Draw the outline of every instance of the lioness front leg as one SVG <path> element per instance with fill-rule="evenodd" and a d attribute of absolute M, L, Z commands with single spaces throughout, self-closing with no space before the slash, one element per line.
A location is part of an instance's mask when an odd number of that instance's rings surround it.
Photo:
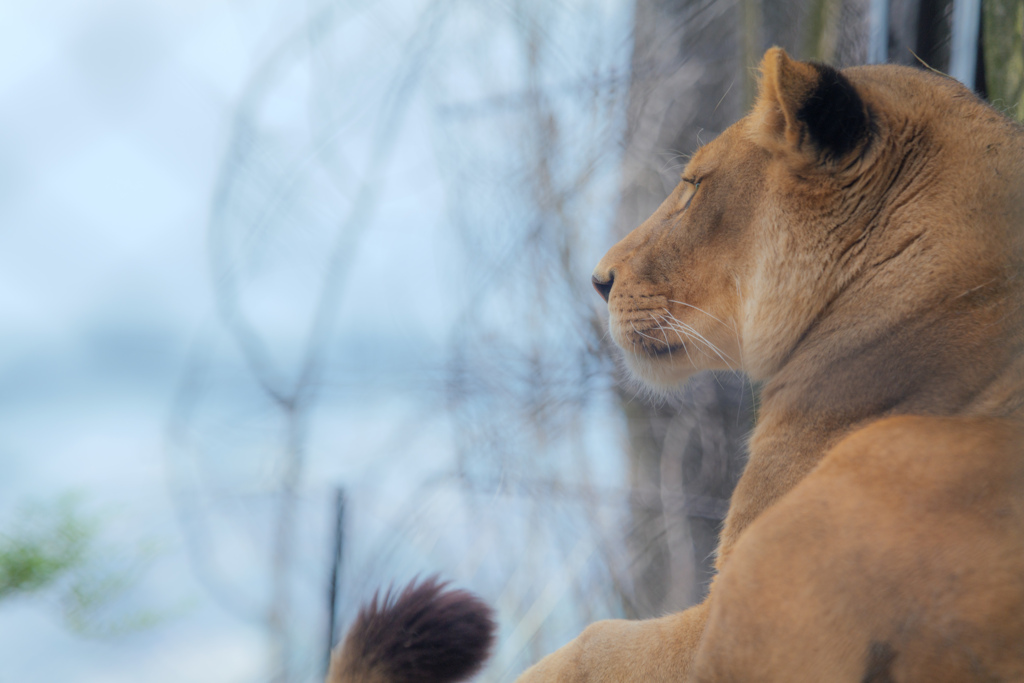
<path fill-rule="evenodd" d="M 676 683 L 685 678 L 690 668 L 707 618 L 708 600 L 682 612 L 655 619 L 643 620 L 607 620 L 593 623 L 578 637 L 560 649 L 544 658 L 521 675 L 517 683 L 607 683 L 615 682 Z"/>

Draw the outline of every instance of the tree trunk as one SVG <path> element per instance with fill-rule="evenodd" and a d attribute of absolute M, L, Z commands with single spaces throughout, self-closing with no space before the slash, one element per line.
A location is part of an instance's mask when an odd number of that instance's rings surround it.
<path fill-rule="evenodd" d="M 753 404 L 750 384 L 738 375 L 705 373 L 694 378 L 681 398 L 672 405 L 653 405 L 624 388 L 618 394 L 628 423 L 630 483 L 634 491 L 630 537 L 633 594 L 625 602 L 628 616 L 646 617 L 684 608 L 702 598 L 711 575 L 718 530 L 733 488 L 746 459 L 745 438 L 752 428 Z M 754 0 L 710 1 L 698 2 L 638 2 L 635 12 L 635 38 L 622 176 L 621 200 L 615 224 L 618 239 L 647 218 L 674 187 L 688 154 L 733 123 L 753 98 L 754 67 L 761 51 L 759 6 Z"/>
<path fill-rule="evenodd" d="M 988 0 L 982 4 L 982 39 L 988 98 L 994 106 L 1018 120 L 1024 120 L 1024 4 L 1017 0 Z"/>

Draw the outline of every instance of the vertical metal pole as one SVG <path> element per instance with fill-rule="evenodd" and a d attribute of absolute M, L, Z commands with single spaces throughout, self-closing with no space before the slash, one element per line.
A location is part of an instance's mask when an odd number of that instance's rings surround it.
<path fill-rule="evenodd" d="M 344 523 L 346 499 L 343 487 L 338 487 L 335 492 L 334 508 L 335 514 L 335 529 L 333 554 L 331 564 L 329 588 L 328 592 L 329 620 L 327 632 L 327 637 L 325 677 L 330 665 L 331 651 L 335 643 L 337 594 L 338 578 L 343 555 L 344 537 Z"/>
<path fill-rule="evenodd" d="M 889 19 L 890 0 L 870 0 L 869 11 L 869 41 L 867 62 L 875 64 L 886 63 L 888 59 Z"/>
<path fill-rule="evenodd" d="M 969 88 L 974 89 L 980 26 L 981 0 L 954 0 L 953 9 L 950 67 L 949 74 L 958 80 Z"/>

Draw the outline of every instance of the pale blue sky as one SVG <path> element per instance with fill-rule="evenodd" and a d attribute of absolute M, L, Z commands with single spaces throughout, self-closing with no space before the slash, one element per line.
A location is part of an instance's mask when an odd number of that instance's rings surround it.
<path fill-rule="evenodd" d="M 49 0 L 0 4 L 0 469 L 0 519 L 25 502 L 77 491 L 109 520 L 106 534 L 118 544 L 157 540 L 162 552 L 130 599 L 175 616 L 149 631 L 113 640 L 89 640 L 67 633 L 54 606 L 36 598 L 0 603 L 0 681 L 201 683 L 266 680 L 267 643 L 259 624 L 223 608 L 194 576 L 168 486 L 167 426 L 172 398 L 186 359 L 199 340 L 210 339 L 214 364 L 237 373 L 240 363 L 216 323 L 206 240 L 211 200 L 235 131 L 237 107 L 253 74 L 320 3 L 224 0 Z M 355 256 L 337 319 L 335 365 L 356 378 L 341 382 L 315 415 L 305 493 L 312 502 L 310 538 L 327 534 L 322 508 L 338 482 L 351 488 L 360 522 L 384 535 L 410 489 L 448 467 L 453 440 L 445 419 L 423 409 L 406 372 L 420 357 L 435 359 L 474 284 L 450 225 L 453 213 L 452 170 L 473 175 L 475 157 L 518 156 L 517 138 L 453 137 L 443 107 L 477 103 L 525 87 L 505 3 L 467 3 L 444 25 L 443 44 L 422 71 L 399 120 L 394 154 L 379 175 L 379 197 Z M 374 123 L 388 99 L 385 77 L 401 65 L 401 48 L 415 31 L 424 0 L 368 4 L 315 55 L 299 56 L 258 106 L 263 162 L 278 182 L 265 188 L 255 161 L 238 171 L 254 215 L 233 218 L 242 231 L 260 227 L 246 272 L 245 306 L 282 368 L 289 368 L 301 347 L 331 231 L 347 213 L 346 186 L 332 187 L 318 168 L 328 146 L 340 149 L 337 162 L 358 179 L 369 162 Z M 562 4 L 552 17 L 566 27 L 598 25 L 609 46 L 591 69 L 628 68 L 630 3 L 582 1 Z M 260 604 L 259 548 L 228 523 L 217 538 L 230 539 L 224 572 L 254 604 Z M 545 84 L 553 86 L 587 72 L 591 50 L 582 30 L 554 42 Z M 616 178 L 609 170 L 583 211 L 593 213 L 595 239 L 580 258 L 579 279 L 603 249 Z M 233 465 L 228 475 L 259 490 L 268 475 L 258 453 Z M 260 409 L 240 400 L 231 410 L 252 411 L 252 428 L 276 429 Z M 394 433 L 409 424 L 416 430 L 407 450 L 394 452 Z M 371 558 L 375 542 L 369 532 L 353 546 Z M 314 659 L 322 623 L 308 628 Z M 367 381 L 382 368 L 393 370 L 398 379 Z M 333 112 L 343 118 L 333 130 L 321 118 Z M 447 566 L 398 569 L 398 577 Z M 613 482 L 617 469 L 607 465 L 598 478 Z M 229 562 L 252 555 L 252 571 Z M 500 324 L 508 309 L 483 310 Z M 583 126 L 567 144 L 585 144 Z M 312 565 L 320 562 L 319 546 L 309 551 Z M 332 131 L 326 142 L 314 142 L 324 128 Z M 453 556 L 450 572 L 466 564 Z M 566 104 L 566 120 L 579 115 Z M 438 554 L 421 550 L 425 563 Z"/>

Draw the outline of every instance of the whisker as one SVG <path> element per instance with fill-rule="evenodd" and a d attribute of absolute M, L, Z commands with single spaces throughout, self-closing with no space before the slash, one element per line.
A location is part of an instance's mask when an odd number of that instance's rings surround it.
<path fill-rule="evenodd" d="M 667 316 L 670 321 L 685 327 L 687 329 L 693 334 L 710 346 L 715 346 L 702 335 L 692 326 L 682 321 L 676 317 L 665 308 Z"/>
<path fill-rule="evenodd" d="M 691 337 L 687 336 L 685 340 L 682 335 L 682 331 L 678 329 L 669 323 L 669 327 L 677 336 L 691 366 L 697 367 L 689 353 L 687 341 Z M 666 328 L 660 323 L 667 322 L 663 316 L 655 316 L 654 313 L 651 313 L 652 318 L 661 330 Z M 668 339 L 666 335 L 666 344 Z"/>
<path fill-rule="evenodd" d="M 718 357 L 725 363 L 730 370 L 734 370 L 729 361 L 735 362 L 735 360 L 708 340 L 691 326 L 683 322 L 669 312 L 670 324 L 674 323 L 680 326 L 690 335 L 699 340 L 713 350 Z M 728 361 L 726 358 L 728 355 Z"/>
<path fill-rule="evenodd" d="M 714 350 L 721 360 L 728 366 L 730 370 L 735 371 L 731 364 L 723 355 L 729 356 L 729 360 L 736 361 L 728 354 L 724 354 L 724 352 L 700 334 L 691 326 L 687 325 L 674 316 L 670 311 L 666 311 L 671 318 L 680 325 L 685 325 L 695 335 L 702 341 Z M 724 326 L 729 327 L 729 325 L 709 312 L 697 306 L 685 302 L 674 300 L 669 300 L 669 302 L 689 307 L 706 315 Z M 734 322 L 732 329 L 738 340 L 738 334 Z"/>
<path fill-rule="evenodd" d="M 657 343 L 661 343 L 659 340 L 638 330 L 635 326 L 635 324 L 631 322 L 631 326 L 636 333 L 642 337 L 649 339 Z"/>
<path fill-rule="evenodd" d="M 674 303 L 692 308 L 710 317 L 723 325 L 728 325 L 725 322 L 701 308 L 691 304 L 685 302 L 674 300 L 669 300 L 670 303 Z"/>
<path fill-rule="evenodd" d="M 703 342 L 698 336 L 694 334 L 692 330 L 686 326 L 677 322 L 670 321 L 666 321 L 671 329 L 678 334 L 685 335 L 687 339 L 692 343 Z M 704 355 L 710 357 L 708 351 L 698 345 L 696 348 L 701 351 Z M 708 346 L 705 342 L 703 346 Z"/>
<path fill-rule="evenodd" d="M 672 347 L 665 332 L 664 327 L 659 323 L 658 318 L 651 314 L 652 319 L 657 326 L 658 330 L 662 332 L 664 340 L 665 345 L 668 350 L 668 355 L 671 360 L 672 354 Z"/>
<path fill-rule="evenodd" d="M 692 329 L 688 330 L 682 330 L 695 341 L 699 341 L 711 351 L 730 371 L 735 371 L 731 362 L 732 358 L 727 358 L 725 354 L 715 345 L 702 337 Z M 698 347 L 707 357 L 712 357 L 708 351 L 700 347 Z"/>

